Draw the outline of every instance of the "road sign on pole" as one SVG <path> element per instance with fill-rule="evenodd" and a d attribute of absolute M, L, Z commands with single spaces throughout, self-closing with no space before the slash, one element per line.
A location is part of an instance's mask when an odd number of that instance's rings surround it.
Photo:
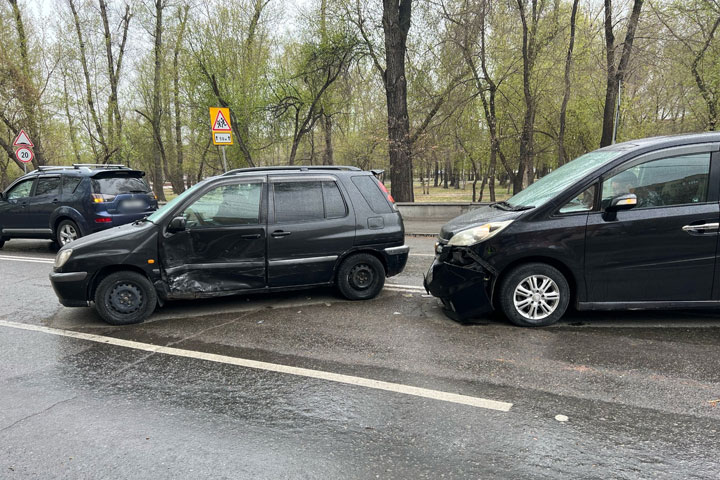
<path fill-rule="evenodd" d="M 228 171 L 225 153 L 225 145 L 233 145 L 229 108 L 209 107 L 210 116 L 212 139 L 214 145 L 218 145 L 222 147 L 221 149 L 223 160 L 223 166 L 225 171 Z"/>
<path fill-rule="evenodd" d="M 27 135 L 22 128 L 20 132 L 13 142 L 13 146 L 18 147 L 34 147 L 34 145 L 31 141 L 28 135 Z"/>
<path fill-rule="evenodd" d="M 26 147 L 20 147 L 15 153 L 16 157 L 20 162 L 25 163 L 29 163 L 33 160 L 34 156 L 33 151 Z"/>

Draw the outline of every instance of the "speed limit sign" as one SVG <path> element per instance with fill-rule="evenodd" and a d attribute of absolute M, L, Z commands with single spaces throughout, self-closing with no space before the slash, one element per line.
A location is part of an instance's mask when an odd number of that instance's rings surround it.
<path fill-rule="evenodd" d="M 26 147 L 20 147 L 15 153 L 17 159 L 21 162 L 25 163 L 29 163 L 33 160 L 34 156 L 33 151 Z"/>

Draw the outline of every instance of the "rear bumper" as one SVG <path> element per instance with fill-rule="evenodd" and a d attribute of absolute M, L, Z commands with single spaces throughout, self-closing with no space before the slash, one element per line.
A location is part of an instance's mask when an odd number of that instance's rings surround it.
<path fill-rule="evenodd" d="M 409 246 L 405 245 L 400 246 L 385 248 L 384 251 L 387 263 L 387 269 L 386 276 L 388 277 L 396 275 L 402 272 L 406 265 L 409 253 Z"/>
<path fill-rule="evenodd" d="M 88 272 L 78 272 L 58 273 L 54 272 L 49 275 L 52 286 L 61 304 L 67 307 L 81 307 L 88 306 L 87 292 Z"/>
<path fill-rule="evenodd" d="M 465 267 L 453 265 L 442 261 L 437 256 L 425 275 L 424 282 L 425 288 L 429 293 L 443 301 L 447 315 L 456 320 L 462 320 L 486 314 L 493 310 L 492 303 L 488 294 L 491 278 L 490 274 L 478 266 Z"/>

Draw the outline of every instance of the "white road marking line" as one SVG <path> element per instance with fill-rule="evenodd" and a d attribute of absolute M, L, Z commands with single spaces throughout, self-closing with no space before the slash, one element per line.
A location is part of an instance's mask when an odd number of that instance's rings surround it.
<path fill-rule="evenodd" d="M 416 253 L 412 253 L 408 255 L 411 256 L 428 257 L 435 257 L 435 254 L 424 254 Z"/>
<path fill-rule="evenodd" d="M 295 367 L 285 365 L 188 350 L 120 339 L 117 338 L 40 326 L 0 320 L 0 326 L 11 328 L 44 333 L 156 353 L 207 361 L 316 379 L 386 391 L 499 411 L 508 412 L 514 404 L 505 402 L 400 384 L 318 370 Z"/>
<path fill-rule="evenodd" d="M 33 263 L 41 263 L 52 264 L 54 263 L 54 259 L 43 258 L 39 257 L 10 256 L 6 255 L 0 255 L 0 260 L 17 261 L 21 261 Z"/>
<path fill-rule="evenodd" d="M 408 289 L 414 289 L 425 290 L 423 286 L 413 285 L 406 285 L 390 283 L 385 283 L 386 288 L 387 287 L 399 288 Z"/>

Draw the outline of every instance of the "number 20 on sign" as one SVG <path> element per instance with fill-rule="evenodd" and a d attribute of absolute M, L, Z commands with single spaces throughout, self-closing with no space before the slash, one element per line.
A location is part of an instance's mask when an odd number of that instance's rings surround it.
<path fill-rule="evenodd" d="M 34 157 L 33 153 L 29 148 L 23 147 L 18 149 L 15 153 L 16 157 L 19 161 L 24 163 L 28 163 L 32 161 Z"/>

